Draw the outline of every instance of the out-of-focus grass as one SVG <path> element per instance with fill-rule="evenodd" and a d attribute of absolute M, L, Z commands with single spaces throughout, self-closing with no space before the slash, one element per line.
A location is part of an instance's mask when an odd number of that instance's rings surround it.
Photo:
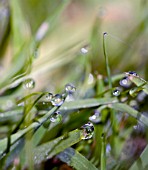
<path fill-rule="evenodd" d="M 130 169 L 147 168 L 147 163 L 145 157 L 147 153 L 147 121 L 148 107 L 147 102 L 148 84 L 146 80 L 148 79 L 148 52 L 147 48 L 148 30 L 148 14 L 147 10 L 148 4 L 145 0 L 137 0 L 130 2 L 127 0 L 123 2 L 115 0 L 114 2 L 95 0 L 91 1 L 85 0 L 80 1 L 76 0 L 54 0 L 37 1 L 33 0 L 13 0 L 0 2 L 0 101 L 0 169 L 23 169 L 24 167 L 28 169 L 55 169 L 62 168 L 65 162 L 67 167 L 71 166 L 76 169 L 86 169 L 117 170 Z M 55 102 L 65 103 L 61 106 L 53 106 L 54 102 L 49 100 L 48 93 L 61 94 L 62 97 Z M 77 91 L 73 94 L 64 89 L 64 85 L 71 82 L 76 85 Z M 62 121 L 56 121 L 56 110 L 61 111 Z M 103 47 L 103 32 L 107 32 L 105 39 L 104 50 Z M 137 158 L 141 159 L 142 164 L 139 164 Z M 125 85 L 121 79 L 128 81 Z M 134 72 L 127 72 L 134 69 L 138 74 Z M 29 84 L 25 84 L 28 80 Z M 51 116 L 55 116 L 51 120 Z"/>

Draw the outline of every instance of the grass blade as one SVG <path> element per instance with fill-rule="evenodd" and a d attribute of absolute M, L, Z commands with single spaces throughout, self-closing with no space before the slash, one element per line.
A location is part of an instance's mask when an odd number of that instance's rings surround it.
<path fill-rule="evenodd" d="M 148 82 L 137 75 L 134 75 L 127 73 L 126 74 L 131 81 L 135 84 L 137 85 L 135 86 L 139 86 L 137 87 L 142 86 L 143 90 L 147 95 L 148 93 Z"/>
<path fill-rule="evenodd" d="M 68 102 L 64 102 L 64 103 L 60 108 L 61 111 L 64 110 L 62 111 L 67 110 L 65 111 L 76 109 L 76 110 L 79 109 L 83 109 L 87 108 L 98 107 L 99 105 L 103 105 L 110 104 L 118 101 L 117 100 L 116 98 L 101 98 L 97 99 L 91 98 L 92 99 L 77 100 Z M 2 122 L 10 121 L 11 123 L 12 119 L 14 123 L 15 122 L 19 119 L 16 118 L 21 118 L 23 114 L 23 107 L 19 107 L 14 110 L 3 113 L 0 113 L 0 122 Z M 31 94 L 27 96 L 22 99 L 21 99 L 17 102 L 20 103 L 30 97 L 39 93 L 34 93 L 32 94 Z M 47 106 L 51 106 L 51 104 L 49 101 L 49 105 L 47 102 Z M 45 94 L 47 93 L 41 93 L 41 95 Z"/>
<path fill-rule="evenodd" d="M 38 122 L 34 122 L 25 129 L 21 130 L 13 135 L 11 135 L 11 145 L 12 145 L 22 137 L 26 134 L 31 131 L 33 131 L 37 129 L 51 116 L 51 115 L 59 108 L 55 107 L 54 108 L 50 110 L 47 114 L 42 117 L 43 118 L 38 119 Z M 0 158 L 2 156 L 5 151 L 7 147 L 7 138 L 3 138 L 5 139 L 0 140 L 0 156 L 1 154 Z"/>
<path fill-rule="evenodd" d="M 116 110 L 127 113 L 135 118 L 146 126 L 148 126 L 148 118 L 136 110 L 126 104 L 119 103 L 115 103 L 110 106 Z"/>
<path fill-rule="evenodd" d="M 67 148 L 79 142 L 80 140 L 81 142 L 81 130 L 75 130 L 71 132 L 70 132 L 67 134 L 59 137 L 51 141 L 41 145 L 37 147 L 34 151 L 34 162 L 38 164 L 39 163 L 47 159 L 49 159 L 61 152 Z"/>
<path fill-rule="evenodd" d="M 99 105 L 103 105 L 117 102 L 118 100 L 115 98 L 97 98 L 99 99 L 89 98 L 91 99 L 78 100 L 69 102 L 65 102 L 60 109 L 61 110 L 67 110 L 78 109 L 82 109 L 94 107 L 98 107 Z"/>
<path fill-rule="evenodd" d="M 88 160 L 82 155 L 78 152 L 72 148 L 68 148 L 66 149 L 61 153 L 58 155 L 58 158 L 60 158 L 60 160 L 64 162 L 78 170 L 87 170 L 85 169 L 93 170 L 97 170 L 97 168 Z"/>
<path fill-rule="evenodd" d="M 148 164 L 147 160 L 148 152 L 148 146 L 146 146 L 146 147 L 139 158 L 138 159 L 138 160 L 134 162 L 134 163 L 129 170 L 144 170 L 148 169 Z"/>
<path fill-rule="evenodd" d="M 111 76 L 109 64 L 108 58 L 105 47 L 105 36 L 107 35 L 106 31 L 104 34 L 103 32 L 103 49 L 105 60 L 107 73 L 109 84 L 109 88 L 112 89 L 112 85 Z"/>
<path fill-rule="evenodd" d="M 101 138 L 102 140 L 101 156 L 101 170 L 106 170 L 106 146 L 105 142 L 106 144 L 105 140 L 105 136 L 103 133 Z"/>

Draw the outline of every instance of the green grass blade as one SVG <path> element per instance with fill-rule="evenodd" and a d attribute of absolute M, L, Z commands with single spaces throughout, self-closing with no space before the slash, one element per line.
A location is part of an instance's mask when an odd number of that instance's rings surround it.
<path fill-rule="evenodd" d="M 103 133 L 101 139 L 102 143 L 101 154 L 101 170 L 106 170 L 106 144 L 105 140 L 106 140 L 104 135 Z"/>
<path fill-rule="evenodd" d="M 105 60 L 107 73 L 109 84 L 109 88 L 112 89 L 112 85 L 111 76 L 109 64 L 108 57 L 106 52 L 105 39 L 106 34 L 107 35 L 106 31 L 104 34 L 103 32 L 103 49 Z"/>
<path fill-rule="evenodd" d="M 22 27 L 23 29 L 25 25 L 23 25 L 24 23 L 24 19 L 20 6 L 20 2 L 17 0 L 11 0 L 10 2 L 11 12 L 12 16 L 11 14 L 11 21 L 12 33 L 13 43 L 14 53 L 15 55 L 17 51 L 18 53 L 18 51 L 23 44 L 25 39 L 23 38 L 25 38 L 22 33 L 23 32 L 25 31 L 22 31 Z"/>
<path fill-rule="evenodd" d="M 144 170 L 148 169 L 148 163 L 147 159 L 148 153 L 148 146 L 146 146 L 146 147 L 139 158 L 138 157 L 137 161 L 134 162 L 134 163 L 129 170 Z"/>
<path fill-rule="evenodd" d="M 81 130 L 75 130 L 71 132 L 70 132 L 67 134 L 59 137 L 51 141 L 41 145 L 37 147 L 34 151 L 34 162 L 38 164 L 39 163 L 47 159 L 49 159 L 61 152 L 67 148 L 79 142 L 80 140 L 81 142 Z"/>
<path fill-rule="evenodd" d="M 79 109 L 83 109 L 88 108 L 97 107 L 101 105 L 112 104 L 110 103 L 118 102 L 116 98 L 101 98 L 97 99 L 91 98 L 92 99 L 77 100 L 68 102 L 64 102 L 64 103 L 60 108 L 61 112 L 63 109 L 63 111 L 67 110 L 66 111 L 70 110 Z M 11 120 L 14 120 L 14 122 L 17 122 L 15 121 L 19 119 L 16 119 L 16 115 L 17 116 L 21 118 L 23 114 L 23 107 L 19 107 L 21 108 L 17 108 L 14 110 L 3 113 L 0 113 L 0 122 L 10 121 L 11 123 Z M 22 99 L 20 99 L 18 103 L 20 103 L 25 100 L 32 96 L 32 95 L 36 95 L 38 93 L 35 93 L 31 94 L 27 96 Z M 50 101 L 48 105 L 48 102 L 47 105 L 51 106 L 51 105 Z M 45 93 L 40 93 L 41 95 Z"/>
<path fill-rule="evenodd" d="M 81 154 L 72 148 L 68 148 L 66 149 L 61 153 L 58 155 L 58 158 L 60 158 L 60 160 L 75 168 L 77 170 L 88 170 L 86 169 L 93 170 L 97 170 L 97 168 L 87 159 Z"/>
<path fill-rule="evenodd" d="M 116 110 L 120 111 L 124 113 L 127 113 L 135 118 L 146 126 L 148 126 L 148 118 L 136 110 L 126 104 L 119 103 L 115 103 L 110 106 Z"/>
<path fill-rule="evenodd" d="M 99 99 L 89 98 L 91 99 L 78 100 L 67 102 L 64 103 L 60 109 L 61 110 L 68 110 L 79 109 L 83 109 L 87 108 L 96 107 L 100 105 L 103 105 L 117 102 L 118 100 L 115 98 L 97 98 Z"/>
<path fill-rule="evenodd" d="M 33 131 L 37 129 L 51 116 L 51 115 L 59 108 L 55 107 L 54 108 L 50 110 L 47 114 L 42 117 L 43 118 L 38 119 L 38 122 L 34 122 L 26 128 L 22 130 L 21 130 L 13 135 L 11 135 L 11 145 L 12 145 L 22 137 L 26 134 L 31 131 Z M 6 150 L 7 144 L 7 138 L 3 138 L 5 139 L 0 140 L 0 154 L 2 157 L 3 152 Z"/>
<path fill-rule="evenodd" d="M 139 76 L 135 76 L 128 73 L 125 74 L 129 76 L 127 77 L 135 84 L 137 85 L 135 86 L 142 86 L 143 90 L 147 95 L 148 93 L 148 82 L 140 77 Z"/>
<path fill-rule="evenodd" d="M 4 125 L 9 122 L 9 126 L 11 122 L 12 123 L 16 123 L 21 119 L 23 111 L 23 108 L 21 107 L 19 107 L 14 110 L 6 112 L 0 113 L 0 122 L 1 126 L 3 123 Z"/>

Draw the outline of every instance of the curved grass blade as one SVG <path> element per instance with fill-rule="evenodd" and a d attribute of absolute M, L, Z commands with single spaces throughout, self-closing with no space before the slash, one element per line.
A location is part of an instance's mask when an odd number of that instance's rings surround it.
<path fill-rule="evenodd" d="M 31 104 L 26 108 L 25 113 L 25 114 L 15 128 L 12 132 L 12 133 L 16 133 L 20 126 L 22 124 L 26 117 L 33 107 L 38 101 L 39 99 L 40 101 L 40 97 L 41 98 L 46 94 L 42 93 L 41 94 L 41 95 Z"/>
<path fill-rule="evenodd" d="M 144 115 L 131 107 L 126 104 L 119 103 L 110 104 L 112 105 L 110 106 L 116 110 L 127 113 L 135 118 L 146 126 L 148 126 L 148 118 Z"/>
<path fill-rule="evenodd" d="M 36 92 L 32 93 L 24 97 L 17 101 L 17 104 L 19 104 L 33 96 L 38 95 L 46 94 L 48 92 Z"/>
<path fill-rule="evenodd" d="M 60 109 L 61 110 L 66 110 L 81 109 L 90 108 L 94 107 L 98 107 L 99 105 L 103 105 L 107 104 L 114 103 L 118 102 L 117 98 L 97 98 L 99 99 L 89 98 L 91 99 L 78 100 L 69 102 L 65 102 Z"/>
<path fill-rule="evenodd" d="M 146 146 L 146 147 L 139 158 L 138 157 L 137 161 L 134 162 L 134 163 L 129 170 L 144 170 L 148 169 L 148 163 L 147 159 L 148 153 L 148 146 Z"/>
<path fill-rule="evenodd" d="M 85 169 L 93 170 L 97 170 L 97 168 L 88 160 L 81 154 L 72 148 L 68 148 L 66 149 L 57 156 L 60 160 L 64 162 L 78 170 L 87 170 Z"/>
<path fill-rule="evenodd" d="M 21 118 L 23 114 L 23 108 L 21 107 L 19 107 L 14 110 L 6 112 L 0 113 L 0 125 L 4 125 L 2 124 L 6 125 L 9 121 L 9 126 L 10 124 L 14 124 L 18 122 Z"/>
<path fill-rule="evenodd" d="M 22 11 L 20 7 L 19 1 L 17 0 L 12 0 L 10 1 L 11 15 L 11 23 L 12 31 L 13 39 L 14 53 L 16 53 L 22 45 L 23 45 L 25 36 L 22 33 L 22 29 L 20 29 L 20 27 L 23 28 L 25 27 L 24 18 Z"/>
<path fill-rule="evenodd" d="M 43 118 L 38 119 L 38 122 L 34 122 L 26 128 L 22 130 L 21 130 L 18 132 L 12 135 L 11 136 L 11 145 L 13 145 L 15 143 L 26 134 L 31 131 L 35 131 L 36 130 L 50 117 L 58 108 L 59 107 L 55 107 L 51 109 L 47 114 L 42 117 Z M 3 138 L 5 139 L 0 140 L 0 158 L 3 157 L 3 153 L 4 153 L 7 147 L 7 138 Z"/>
<path fill-rule="evenodd" d="M 98 107 L 100 105 L 104 105 L 114 103 L 119 101 L 115 98 L 102 98 L 96 99 L 90 98 L 92 99 L 76 100 L 77 101 L 64 102 L 64 103 L 60 108 L 61 111 L 65 111 L 65 110 L 67 111 L 81 109 L 96 107 Z M 21 118 L 23 114 L 23 107 L 19 107 L 12 111 L 9 111 L 4 113 L 0 113 L 0 122 L 10 121 L 14 119 L 17 116 Z M 19 100 L 18 103 L 20 103 L 24 100 L 25 100 L 33 95 L 37 94 L 35 93 L 34 93 L 30 95 L 25 97 L 25 98 Z M 49 104 L 47 102 L 47 106 L 48 108 L 48 104 L 50 107 L 51 105 L 50 101 Z M 41 97 L 42 95 L 43 94 L 45 93 L 41 93 Z"/>
<path fill-rule="evenodd" d="M 51 158 L 64 150 L 69 147 L 79 142 L 80 140 L 81 142 L 81 130 L 76 129 L 76 130 L 73 131 L 68 133 L 68 134 L 61 136 L 51 141 L 41 145 L 37 147 L 34 151 L 34 161 L 36 164 L 41 163 L 41 162 Z"/>

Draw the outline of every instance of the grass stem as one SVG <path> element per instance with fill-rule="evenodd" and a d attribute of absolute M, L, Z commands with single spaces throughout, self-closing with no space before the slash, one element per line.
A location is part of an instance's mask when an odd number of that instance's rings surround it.
<path fill-rule="evenodd" d="M 111 75 L 109 64 L 108 55 L 107 57 L 106 48 L 105 37 L 107 34 L 105 31 L 103 34 L 103 52 L 104 54 L 106 67 L 108 80 L 109 84 L 109 88 L 112 89 Z"/>

